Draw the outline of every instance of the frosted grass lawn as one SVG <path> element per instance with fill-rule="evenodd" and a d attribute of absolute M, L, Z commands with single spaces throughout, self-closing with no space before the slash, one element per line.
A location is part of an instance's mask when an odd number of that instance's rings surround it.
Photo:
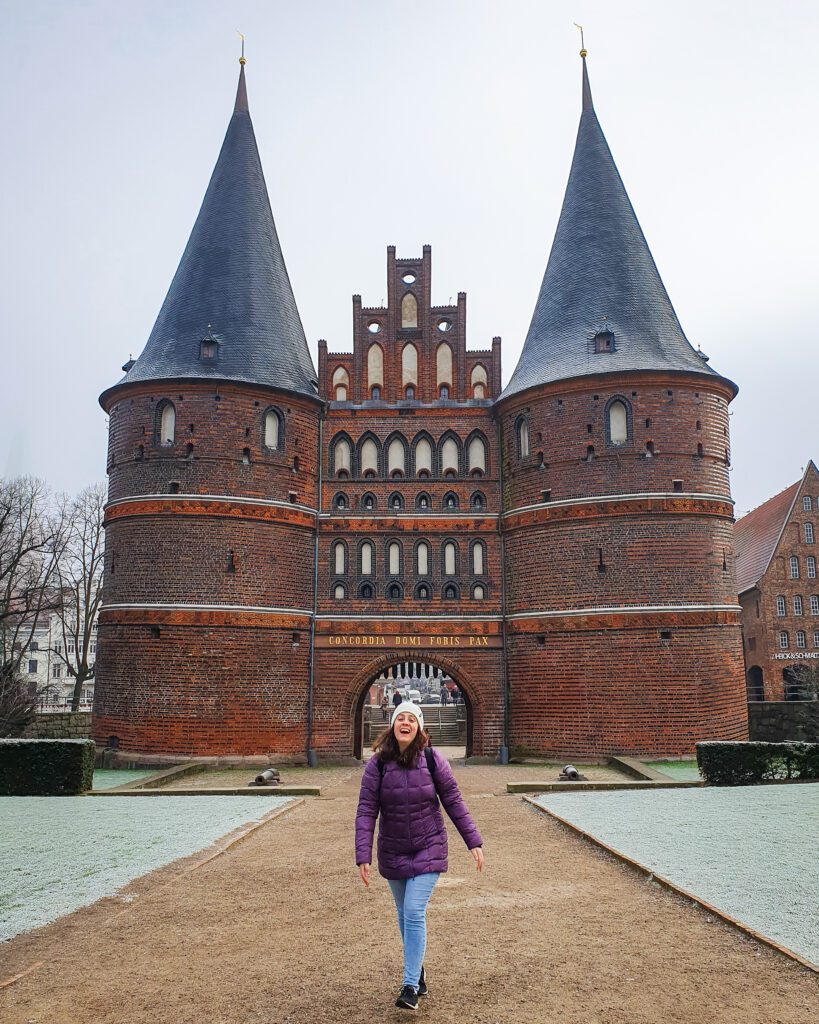
<path fill-rule="evenodd" d="M 667 761 L 645 762 L 647 766 L 653 768 L 657 771 L 677 781 L 702 781 L 696 760 L 689 760 L 687 761 Z"/>
<path fill-rule="evenodd" d="M 535 802 L 572 822 L 602 841 L 814 963 L 819 965 L 819 856 L 816 851 L 819 834 L 819 784 L 786 785 L 606 793 L 543 794 Z"/>
<path fill-rule="evenodd" d="M 114 892 L 139 876 L 206 847 L 233 830 L 291 802 L 291 798 L 270 796 L 156 797 L 0 797 L 0 941 L 45 924 Z"/>
<path fill-rule="evenodd" d="M 95 769 L 93 775 L 93 789 L 98 790 L 113 788 L 130 783 L 138 782 L 157 773 L 155 769 Z"/>

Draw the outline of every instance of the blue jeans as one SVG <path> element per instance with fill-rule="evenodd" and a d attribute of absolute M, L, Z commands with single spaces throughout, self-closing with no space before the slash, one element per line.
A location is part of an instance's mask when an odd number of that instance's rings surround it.
<path fill-rule="evenodd" d="M 410 878 L 398 880 L 388 880 L 395 902 L 404 952 L 404 968 L 403 985 L 409 985 L 417 990 L 426 947 L 426 909 L 434 887 L 439 877 L 439 873 L 425 873 Z"/>

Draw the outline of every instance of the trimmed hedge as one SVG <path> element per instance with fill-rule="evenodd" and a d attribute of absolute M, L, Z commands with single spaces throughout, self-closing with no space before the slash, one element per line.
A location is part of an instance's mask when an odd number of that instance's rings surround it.
<path fill-rule="evenodd" d="M 710 785 L 747 785 L 783 779 L 819 779 L 819 743 L 800 742 L 722 741 L 704 741 L 696 744 L 697 760 L 700 773 Z"/>
<path fill-rule="evenodd" d="M 24 739 L 1 739 L 0 744 L 0 795 L 75 795 L 91 790 L 95 757 L 95 743 L 91 740 L 80 739 L 52 740 Z"/>

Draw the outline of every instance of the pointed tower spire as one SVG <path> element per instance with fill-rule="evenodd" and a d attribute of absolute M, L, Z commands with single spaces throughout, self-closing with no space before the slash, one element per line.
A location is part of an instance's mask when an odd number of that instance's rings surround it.
<path fill-rule="evenodd" d="M 138 381 L 186 378 L 241 381 L 316 396 L 316 376 L 276 231 L 248 106 L 243 51 L 234 110 L 203 203 L 177 270 L 145 348 L 120 384 Z"/>
<path fill-rule="evenodd" d="M 718 376 L 688 342 L 668 296 L 609 149 L 594 109 L 584 47 L 582 51 L 582 110 L 574 155 L 560 218 L 531 323 L 517 367 L 503 394 L 503 398 L 541 384 L 591 374 L 648 370 L 684 371 Z"/>

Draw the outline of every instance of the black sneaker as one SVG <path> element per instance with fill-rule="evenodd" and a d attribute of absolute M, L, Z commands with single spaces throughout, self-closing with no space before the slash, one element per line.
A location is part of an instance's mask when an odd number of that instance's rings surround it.
<path fill-rule="evenodd" d="M 417 992 L 419 997 L 426 996 L 428 993 L 428 987 L 426 982 L 425 971 L 424 967 L 422 965 L 419 981 L 418 988 Z"/>
<path fill-rule="evenodd" d="M 402 989 L 400 994 L 395 1003 L 395 1007 L 416 1011 L 418 1007 L 418 994 L 412 986 L 405 985 Z"/>

